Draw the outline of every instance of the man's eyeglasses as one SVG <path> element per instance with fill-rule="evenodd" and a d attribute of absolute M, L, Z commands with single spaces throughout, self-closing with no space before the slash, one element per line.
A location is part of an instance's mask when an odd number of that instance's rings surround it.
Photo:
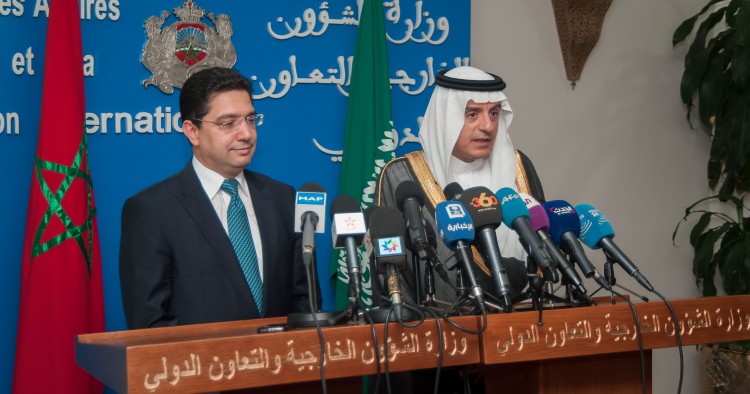
<path fill-rule="evenodd" d="M 205 122 L 217 125 L 222 131 L 231 132 L 238 130 L 243 122 L 246 122 L 250 127 L 254 128 L 262 125 L 264 121 L 264 114 L 253 114 L 245 117 L 231 118 L 224 120 L 220 122 L 211 121 L 203 119 L 190 119 L 194 121 Z"/>

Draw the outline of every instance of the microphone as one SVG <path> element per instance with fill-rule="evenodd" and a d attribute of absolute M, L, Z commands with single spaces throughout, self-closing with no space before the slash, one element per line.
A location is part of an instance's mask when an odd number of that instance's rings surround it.
<path fill-rule="evenodd" d="M 322 186 L 313 182 L 308 182 L 300 187 L 296 195 L 294 228 L 296 233 L 302 232 L 302 251 L 303 261 L 307 264 L 311 262 L 315 251 L 315 233 L 324 233 L 325 221 L 326 193 Z M 323 223 L 318 227 L 319 218 L 323 218 Z"/>
<path fill-rule="evenodd" d="M 503 223 L 517 232 L 522 245 L 533 261 L 543 272 L 544 279 L 555 283 L 559 281 L 558 275 L 554 269 L 552 259 L 543 245 L 533 230 L 530 223 L 530 214 L 525 202 L 518 193 L 508 187 L 503 187 L 497 191 L 496 195 L 500 203 Z"/>
<path fill-rule="evenodd" d="M 620 249 L 612 240 L 615 235 L 614 231 L 607 218 L 597 209 L 589 204 L 578 204 L 576 207 L 581 223 L 581 232 L 579 237 L 590 249 L 597 249 L 601 248 L 604 252 L 607 258 L 617 263 L 631 276 L 649 291 L 654 291 L 653 287 L 634 264 Z"/>
<path fill-rule="evenodd" d="M 421 211 L 424 201 L 424 194 L 419 185 L 413 181 L 407 180 L 399 184 L 396 188 L 395 193 L 398 209 L 403 213 L 406 227 L 408 227 L 410 240 L 413 247 L 412 251 L 418 254 L 420 260 L 425 261 L 428 257 L 427 253 L 428 241 Z"/>
<path fill-rule="evenodd" d="M 443 192 L 447 200 L 458 200 L 463 192 L 463 188 L 460 184 L 456 182 L 452 182 L 443 188 Z"/>
<path fill-rule="evenodd" d="M 355 303 L 359 298 L 361 286 L 361 272 L 357 246 L 361 246 L 366 232 L 363 214 L 359 207 L 358 203 L 353 197 L 346 195 L 339 195 L 331 204 L 330 214 L 333 223 L 332 228 L 333 247 L 337 249 L 345 248 L 350 288 L 353 292 L 351 302 Z"/>
<path fill-rule="evenodd" d="M 574 208 L 568 202 L 561 200 L 545 202 L 543 206 L 549 219 L 550 225 L 550 234 L 554 242 L 577 263 L 585 277 L 592 278 L 601 286 L 606 289 L 610 290 L 611 286 L 604 277 L 602 277 L 587 257 L 578 239 L 580 232 L 580 220 Z"/>
<path fill-rule="evenodd" d="M 405 223 L 399 211 L 394 208 L 383 206 L 372 212 L 369 221 L 369 232 L 372 243 L 378 273 L 387 275 L 387 283 L 388 295 L 398 320 L 402 320 L 402 298 L 400 286 L 399 272 L 406 269 L 407 260 L 404 248 Z"/>
<path fill-rule="evenodd" d="M 510 285 L 499 249 L 495 229 L 502 223 L 502 216 L 496 196 L 488 188 L 479 186 L 466 189 L 460 195 L 459 200 L 464 205 L 474 224 L 477 236 L 475 242 L 479 244 L 486 262 L 489 266 L 494 284 L 502 301 L 504 311 L 508 312 L 512 310 L 512 297 Z"/>
<path fill-rule="evenodd" d="M 526 194 L 519 193 L 526 203 L 528 210 L 529 208 L 530 221 L 532 228 L 540 238 L 544 244 L 548 252 L 567 281 L 575 295 L 585 295 L 587 292 L 580 277 L 558 246 L 554 243 L 549 234 L 550 225 L 549 218 L 546 213 L 544 208 L 532 197 Z"/>
<path fill-rule="evenodd" d="M 450 249 L 455 251 L 457 258 L 462 265 L 465 276 L 468 280 L 470 288 L 469 293 L 473 295 L 481 311 L 485 309 L 484 296 L 483 292 L 476 279 L 474 273 L 470 248 L 470 242 L 474 240 L 475 234 L 474 226 L 471 218 L 464 206 L 460 202 L 452 201 L 445 201 L 437 204 L 435 209 L 436 217 L 436 221 L 442 240 Z"/>

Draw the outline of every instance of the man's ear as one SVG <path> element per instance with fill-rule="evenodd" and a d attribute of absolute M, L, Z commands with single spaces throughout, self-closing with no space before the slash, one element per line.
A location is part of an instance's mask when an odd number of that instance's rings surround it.
<path fill-rule="evenodd" d="M 198 134 L 200 130 L 191 120 L 183 120 L 183 133 L 188 139 L 192 146 L 199 146 Z"/>

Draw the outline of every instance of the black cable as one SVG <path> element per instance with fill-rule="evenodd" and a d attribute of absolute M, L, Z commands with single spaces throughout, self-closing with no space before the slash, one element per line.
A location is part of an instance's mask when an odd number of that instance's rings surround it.
<path fill-rule="evenodd" d="M 311 293 L 313 288 L 313 278 L 309 271 L 307 276 L 308 288 L 308 301 L 310 309 L 319 339 L 320 348 L 319 367 L 321 379 L 322 391 L 323 394 L 327 394 L 327 386 L 326 382 L 324 365 L 325 357 L 325 344 L 322 329 L 316 315 L 316 307 L 313 303 L 313 298 Z M 310 270 L 308 264 L 308 271 Z"/>
<path fill-rule="evenodd" d="M 369 313 L 369 309 L 362 307 L 363 311 L 367 316 L 370 323 L 371 333 L 372 334 L 374 350 L 376 363 L 376 378 L 373 393 L 378 393 L 379 389 L 380 380 L 381 374 L 380 364 L 379 349 L 376 330 L 375 325 L 372 318 Z"/>
<path fill-rule="evenodd" d="M 384 324 L 384 368 L 386 381 L 387 393 L 391 394 L 391 387 L 389 371 L 388 348 L 388 327 L 390 319 L 391 314 L 393 311 L 393 309 L 389 307 Z"/>
<path fill-rule="evenodd" d="M 664 301 L 672 316 L 675 332 L 676 339 L 680 362 L 679 363 L 680 368 L 678 386 L 677 393 L 680 394 L 682 386 L 683 378 L 684 362 L 683 357 L 682 344 L 680 330 L 677 317 L 672 305 L 663 295 L 654 289 L 655 290 L 650 290 Z"/>
<path fill-rule="evenodd" d="M 457 329 L 463 332 L 468 334 L 479 335 L 483 333 L 487 328 L 488 320 L 486 310 L 482 309 L 481 314 L 483 318 L 482 320 L 482 324 L 479 329 L 476 331 L 468 329 L 451 320 L 449 316 L 450 309 L 443 314 L 443 318 L 450 324 Z M 456 305 L 456 303 L 453 304 Z"/>
<path fill-rule="evenodd" d="M 639 317 L 636 309 L 634 305 L 630 300 L 630 299 L 610 288 L 609 291 L 614 294 L 618 296 L 622 299 L 628 304 L 630 308 L 636 323 L 635 325 L 636 335 L 638 340 L 640 360 L 641 374 L 641 379 L 642 393 L 645 394 L 647 393 L 647 384 L 645 366 L 645 359 L 643 341 Z"/>
<path fill-rule="evenodd" d="M 439 390 L 440 375 L 442 367 L 443 359 L 443 351 L 444 347 L 442 326 L 440 322 L 438 314 L 434 311 L 426 308 L 424 308 L 424 311 L 432 315 L 435 320 L 437 328 L 439 341 L 438 362 L 436 373 L 434 388 L 434 394 L 438 394 Z"/>

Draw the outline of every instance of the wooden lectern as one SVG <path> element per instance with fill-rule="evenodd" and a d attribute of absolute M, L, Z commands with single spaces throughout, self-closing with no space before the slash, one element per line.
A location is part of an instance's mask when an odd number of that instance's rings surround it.
<path fill-rule="evenodd" d="M 543 311 L 541 326 L 536 311 L 489 315 L 486 330 L 480 335 L 468 334 L 442 320 L 440 336 L 435 320 L 427 320 L 418 327 L 408 329 L 392 322 L 388 327 L 388 344 L 383 346 L 384 324 L 376 324 L 377 350 L 370 325 L 346 325 L 323 328 L 324 345 L 322 350 L 326 382 L 359 382 L 357 377 L 377 373 L 379 361 L 383 373 L 387 355 L 388 368 L 390 372 L 436 368 L 442 346 L 442 366 L 474 365 L 485 368 L 486 392 L 539 393 L 641 393 L 641 364 L 637 332 L 640 331 L 646 358 L 647 383 L 650 392 L 650 349 L 677 346 L 676 332 L 680 333 L 682 346 L 750 339 L 750 295 L 689 299 L 672 301 L 677 317 L 676 323 L 663 302 L 657 301 L 636 303 L 637 321 L 627 303 L 620 301 L 616 304 Z M 284 332 L 259 334 L 256 329 L 261 325 L 283 322 L 286 318 L 276 318 L 82 335 L 77 337 L 76 354 L 78 364 L 106 385 L 121 393 L 177 393 L 221 391 L 312 382 L 309 387 L 320 387 L 321 348 L 317 331 L 311 327 Z M 482 321 L 478 315 L 452 318 L 455 323 L 470 330 L 477 330 Z"/>

